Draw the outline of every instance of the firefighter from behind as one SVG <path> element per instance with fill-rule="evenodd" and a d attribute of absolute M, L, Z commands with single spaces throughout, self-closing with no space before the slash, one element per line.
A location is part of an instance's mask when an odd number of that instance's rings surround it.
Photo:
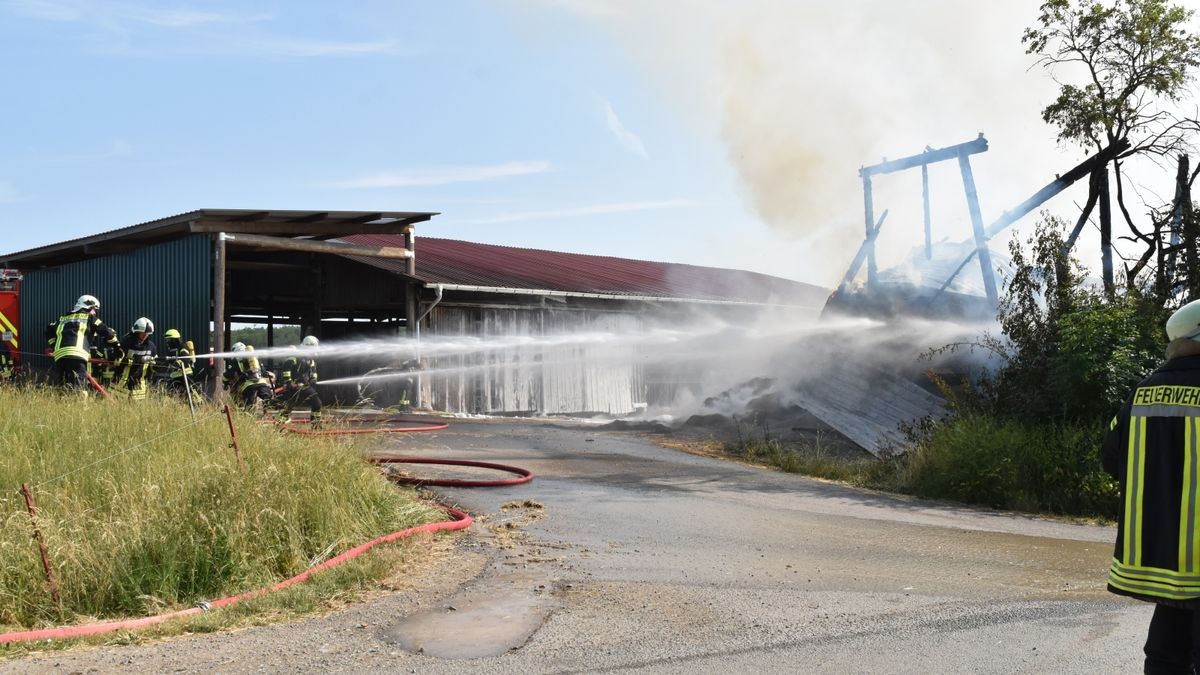
<path fill-rule="evenodd" d="M 1146 673 L 1193 673 L 1193 651 L 1200 651 L 1193 626 L 1200 608 L 1200 373 L 1200 301 L 1194 301 L 1177 310 L 1166 322 L 1167 360 L 1136 387 L 1113 420 L 1100 448 L 1103 467 L 1120 485 L 1121 503 L 1114 553 L 1108 577 L 1109 591 L 1155 603 L 1144 648 Z"/>
<path fill-rule="evenodd" d="M 147 399 L 151 375 L 157 354 L 156 345 L 150 338 L 154 331 L 154 325 L 148 318 L 142 317 L 136 320 L 127 334 L 122 337 L 119 350 L 123 353 L 116 372 L 115 381 L 125 386 L 131 400 L 143 400 Z"/>
<path fill-rule="evenodd" d="M 307 353 L 319 345 L 318 337 L 307 335 L 301 342 L 302 351 L 297 350 L 285 359 L 278 375 L 279 384 L 283 387 L 282 396 L 285 408 L 278 414 L 279 421 L 286 423 L 290 418 L 291 411 L 296 404 L 311 407 L 310 421 L 313 429 L 320 428 L 322 416 L 322 402 L 315 389 L 318 379 L 316 360 Z"/>
<path fill-rule="evenodd" d="M 50 323 L 46 330 L 48 348 L 52 355 L 57 373 L 57 382 L 60 386 L 87 390 L 88 382 L 88 366 L 92 345 L 102 345 L 106 348 L 118 345 L 116 333 L 99 319 L 100 302 L 94 295 L 81 295 L 71 311 L 59 317 L 57 321 Z"/>
<path fill-rule="evenodd" d="M 186 395 L 187 389 L 185 382 L 192 383 L 195 358 L 190 342 L 184 342 L 179 330 L 172 328 L 164 332 L 165 344 L 164 355 L 166 359 L 165 366 L 159 370 L 157 376 L 161 384 L 165 386 L 168 391 L 182 395 Z"/>
<path fill-rule="evenodd" d="M 262 373 L 260 364 L 253 352 L 253 347 L 238 341 L 231 346 L 235 356 L 227 360 L 223 380 L 226 387 L 234 396 L 236 401 L 247 409 L 256 409 L 261 401 L 263 406 L 270 404 L 273 394 L 269 381 Z"/>

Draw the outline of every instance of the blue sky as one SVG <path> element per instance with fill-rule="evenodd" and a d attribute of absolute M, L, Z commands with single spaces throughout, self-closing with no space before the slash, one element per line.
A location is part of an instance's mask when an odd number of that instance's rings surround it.
<path fill-rule="evenodd" d="M 145 2 L 107 0 L 0 0 L 0 57 L 6 134 L 0 137 L 0 250 L 12 252 L 201 208 L 428 210 L 444 214 L 417 228 L 425 236 L 748 269 L 821 284 L 833 284 L 861 239 L 861 199 L 856 171 L 864 163 L 965 141 L 986 130 L 994 149 L 975 161 L 987 221 L 1078 160 L 1079 153 L 1059 148 L 1036 114 L 1051 86 L 1020 51 L 1019 32 L 1033 18 L 1037 3 L 1025 0 L 967 11 L 951 0 L 917 0 L 902 11 L 868 0 L 836 6 L 754 0 L 745 3 L 552 0 L 409 2 L 378 0 L 317 1 Z M 965 220 L 957 175 L 941 172 L 937 202 L 947 213 L 938 235 L 962 239 Z M 899 179 L 879 194 L 912 217 L 913 182 Z M 920 240 L 919 231 L 899 225 L 885 247 L 897 257 Z"/>

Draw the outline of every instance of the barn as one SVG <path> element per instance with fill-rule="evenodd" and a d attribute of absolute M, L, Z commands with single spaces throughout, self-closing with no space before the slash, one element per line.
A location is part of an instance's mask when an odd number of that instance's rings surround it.
<path fill-rule="evenodd" d="M 407 341 L 416 346 L 458 336 L 481 341 L 517 336 L 534 338 L 583 332 L 617 335 L 676 317 L 706 315 L 732 322 L 768 307 L 816 313 L 828 294 L 819 287 L 747 271 L 494 245 L 414 235 L 416 225 L 437 216 L 432 212 L 390 212 L 203 209 L 1 256 L 0 266 L 22 272 L 20 322 L 25 362 L 36 370 L 50 364 L 29 345 L 40 345 L 42 330 L 85 292 L 102 298 L 104 320 L 123 333 L 139 315 L 153 318 L 160 330 L 175 327 L 195 343 L 198 353 L 225 351 L 232 327 L 244 324 L 267 325 L 266 346 L 273 346 L 276 326 L 297 326 L 329 343 L 369 339 Z M 416 405 L 440 411 L 471 414 L 624 414 L 669 397 L 689 384 L 676 373 L 638 360 L 634 344 L 625 358 L 613 358 L 611 346 L 532 342 L 503 349 L 420 357 Z M 398 363 L 359 358 L 322 362 L 322 378 L 345 377 Z M 340 387 L 329 390 L 343 402 L 361 394 L 361 387 Z M 221 372 L 222 362 L 217 356 L 209 372 Z"/>

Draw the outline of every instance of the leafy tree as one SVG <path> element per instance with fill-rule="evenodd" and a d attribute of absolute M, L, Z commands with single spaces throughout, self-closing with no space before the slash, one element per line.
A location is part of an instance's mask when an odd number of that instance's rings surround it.
<path fill-rule="evenodd" d="M 1164 312 L 1156 301 L 1131 290 L 1111 302 L 1085 283 L 1085 274 L 1078 261 L 1068 256 L 1063 247 L 1064 220 L 1046 215 L 1024 247 L 1017 239 L 1010 243 L 1013 270 L 997 316 L 1006 340 L 990 339 L 990 349 L 1004 356 L 1004 364 L 982 385 L 992 411 L 1000 417 L 1031 423 L 1071 421 L 1093 422 L 1110 417 L 1134 385 L 1162 360 Z"/>
<path fill-rule="evenodd" d="M 1154 261 L 1161 277 L 1165 259 L 1164 232 L 1172 221 L 1154 217 L 1149 225 L 1138 228 L 1125 202 L 1125 181 L 1121 162 L 1135 154 L 1162 158 L 1188 149 L 1190 136 L 1200 129 L 1198 120 L 1177 115 L 1171 108 L 1188 94 L 1193 71 L 1200 65 L 1200 37 L 1187 30 L 1194 12 L 1163 0 L 1045 0 L 1035 26 L 1025 29 L 1022 39 L 1028 53 L 1040 56 L 1039 63 L 1056 76 L 1065 69 L 1071 76 L 1081 76 L 1079 83 L 1061 82 L 1058 97 L 1041 112 L 1044 120 L 1057 128 L 1059 141 L 1099 150 L 1126 140 L 1131 145 L 1113 160 L 1117 204 L 1132 234 L 1146 248 L 1126 272 L 1127 286 L 1136 286 L 1138 275 Z M 1092 176 L 1087 205 L 1068 241 L 1072 241 L 1089 217 L 1092 207 L 1099 202 L 1104 284 L 1109 298 L 1115 293 L 1112 269 L 1112 237 L 1107 166 Z M 1184 244 L 1194 247 L 1194 239 Z"/>

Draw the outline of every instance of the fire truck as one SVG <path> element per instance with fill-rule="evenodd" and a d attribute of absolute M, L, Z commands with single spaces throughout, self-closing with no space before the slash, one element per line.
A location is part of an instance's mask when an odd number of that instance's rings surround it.
<path fill-rule="evenodd" d="M 5 350 L 15 366 L 19 366 L 21 360 L 19 340 L 19 292 L 22 276 L 16 269 L 0 269 L 0 350 Z"/>

